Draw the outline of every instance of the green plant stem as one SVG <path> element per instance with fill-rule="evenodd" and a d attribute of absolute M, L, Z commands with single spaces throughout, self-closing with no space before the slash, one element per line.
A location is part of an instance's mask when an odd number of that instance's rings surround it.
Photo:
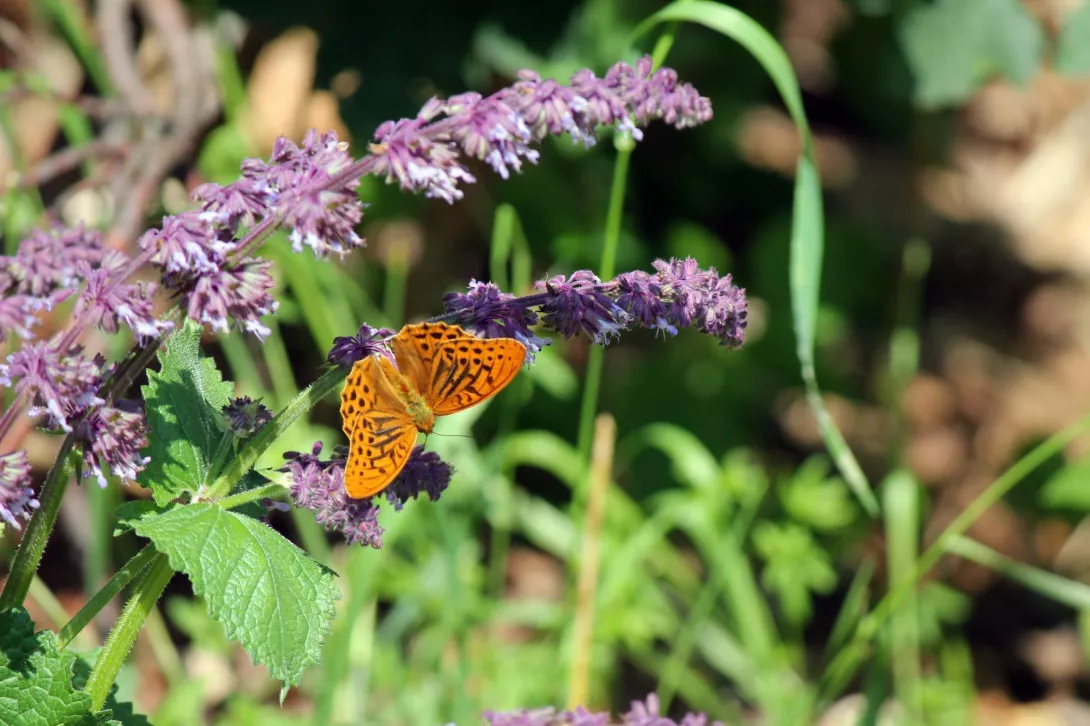
<path fill-rule="evenodd" d="M 152 545 L 146 545 L 113 575 L 103 588 L 93 595 L 77 613 L 64 626 L 57 635 L 58 647 L 64 649 L 128 583 L 145 570 L 158 554 Z"/>
<path fill-rule="evenodd" d="M 347 374 L 347 369 L 336 367 L 327 371 L 312 384 L 295 396 L 274 419 L 265 426 L 243 446 L 226 470 L 211 487 L 210 494 L 213 498 L 226 494 L 249 471 L 264 452 L 293 424 L 313 407 L 316 403 L 335 390 L 343 381 Z"/>
<path fill-rule="evenodd" d="M 954 539 L 965 533 L 987 510 L 1001 499 L 1035 469 L 1056 454 L 1080 435 L 1090 430 L 1090 415 L 1058 432 L 1029 452 L 999 477 L 960 513 L 922 554 L 908 573 L 885 595 L 872 612 L 862 619 L 853 637 L 828 665 L 820 689 L 820 704 L 824 704 L 841 692 L 867 657 L 870 644 L 887 618 L 915 588 L 923 577 L 941 558 L 947 551 Z"/>
<path fill-rule="evenodd" d="M 0 596 L 0 611 L 19 606 L 24 602 L 36 572 L 49 537 L 57 519 L 64 493 L 68 485 L 74 465 L 72 454 L 74 443 L 74 435 L 68 435 L 62 444 L 56 460 L 40 490 L 38 497 L 40 505 L 31 517 L 12 563 L 3 592 Z"/>
<path fill-rule="evenodd" d="M 96 660 L 84 689 L 91 697 L 91 711 L 101 710 L 119 671 L 132 647 L 141 628 L 174 573 L 166 556 L 156 552 L 145 573 L 141 578 Z"/>
<path fill-rule="evenodd" d="M 598 274 L 603 281 L 614 277 L 618 251 L 625 193 L 631 150 L 623 149 L 618 151 L 615 162 L 604 236 L 603 248 Z M 591 346 L 589 353 L 586 369 L 577 440 L 577 449 L 582 463 L 589 459 L 591 440 L 603 371 L 604 351 L 603 346 Z M 586 482 L 576 494 L 576 502 L 581 504 L 585 496 Z"/>
<path fill-rule="evenodd" d="M 287 493 L 287 489 L 282 484 L 276 483 L 266 485 L 225 497 L 217 502 L 218 505 L 226 509 L 231 509 L 236 508 L 245 504 L 267 498 L 274 499 L 281 497 Z"/>

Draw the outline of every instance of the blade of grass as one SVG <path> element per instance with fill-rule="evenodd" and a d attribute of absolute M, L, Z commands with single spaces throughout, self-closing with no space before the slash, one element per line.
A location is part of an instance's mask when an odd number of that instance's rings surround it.
<path fill-rule="evenodd" d="M 920 523 L 919 487 L 913 476 L 904 470 L 897 470 L 888 477 L 883 488 L 883 511 L 887 545 L 887 564 L 890 581 L 898 582 L 909 574 L 918 556 Z M 890 616 L 889 629 L 891 648 L 892 674 L 894 691 L 910 722 L 917 722 L 921 717 L 920 688 L 919 611 L 914 589 L 908 593 Z"/>
<path fill-rule="evenodd" d="M 833 659 L 823 673 L 821 681 L 821 703 L 826 703 L 841 692 L 868 656 L 871 642 L 885 621 L 904 598 L 915 589 L 922 578 L 944 555 L 951 541 L 963 534 L 993 505 L 1000 500 L 1034 470 L 1060 452 L 1073 441 L 1090 430 L 1090 416 L 1086 416 L 1052 436 L 1027 453 L 975 498 L 918 558 L 908 574 L 897 582 L 860 624 L 853 637 Z"/>
<path fill-rule="evenodd" d="M 752 19 L 734 8 L 707 0 L 678 0 L 650 16 L 637 27 L 634 36 L 640 37 L 658 23 L 683 21 L 698 23 L 738 42 L 757 59 L 777 87 L 798 130 L 802 152 L 797 164 L 790 251 L 789 274 L 797 352 L 808 401 L 817 420 L 823 439 L 839 470 L 864 508 L 872 517 L 878 515 L 878 503 L 866 477 L 825 407 L 816 375 L 815 346 L 824 241 L 821 185 L 815 164 L 812 137 L 803 107 L 801 93 L 789 59 L 783 49 L 767 31 Z"/>
<path fill-rule="evenodd" d="M 1036 592 L 1057 602 L 1077 610 L 1090 610 L 1090 585 L 1075 581 L 1014 560 L 970 538 L 963 536 L 956 536 L 949 541 L 946 550 L 949 554 L 954 554 L 996 571 Z"/>

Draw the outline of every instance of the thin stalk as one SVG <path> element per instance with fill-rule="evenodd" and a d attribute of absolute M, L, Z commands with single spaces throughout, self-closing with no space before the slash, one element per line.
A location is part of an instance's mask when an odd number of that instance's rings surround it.
<path fill-rule="evenodd" d="M 274 393 L 277 408 L 289 400 L 298 393 L 298 387 L 291 369 L 291 364 L 277 320 L 273 318 L 269 324 L 272 334 L 266 340 L 261 349 L 268 370 Z"/>
<path fill-rule="evenodd" d="M 74 438 L 70 435 L 64 439 L 55 461 L 38 495 L 40 506 L 31 517 L 12 563 L 3 592 L 0 596 L 0 611 L 19 606 L 24 602 L 36 572 L 49 537 L 56 521 L 64 495 L 74 468 L 73 456 Z"/>
<path fill-rule="evenodd" d="M 151 545 L 147 545 L 115 573 L 102 589 L 95 593 L 73 617 L 64 626 L 57 635 L 58 647 L 62 649 L 72 642 L 76 637 L 121 590 L 138 575 L 144 571 L 157 555 L 157 551 Z"/>
<path fill-rule="evenodd" d="M 626 148 L 618 151 L 615 163 L 604 234 L 603 249 L 598 272 L 599 279 L 610 280 L 615 273 L 621 228 L 625 191 L 631 151 Z M 603 370 L 604 350 L 603 346 L 591 346 L 586 369 L 577 440 L 577 448 L 582 462 L 588 459 Z"/>
<path fill-rule="evenodd" d="M 126 605 L 96 660 L 84 689 L 91 697 L 91 711 L 97 711 L 102 709 L 118 673 L 133 645 L 143 625 L 174 573 L 166 556 L 156 552 L 153 560 L 137 585 L 132 596 Z"/>
<path fill-rule="evenodd" d="M 266 485 L 225 497 L 217 501 L 218 505 L 226 509 L 232 509 L 254 501 L 262 500 L 266 498 L 275 499 L 283 496 L 287 491 L 283 485 L 276 483 Z"/>
<path fill-rule="evenodd" d="M 963 534 L 992 506 L 1000 500 L 1036 468 L 1063 450 L 1067 445 L 1090 429 L 1090 415 L 1058 432 L 1026 454 L 991 484 L 959 514 L 922 554 L 908 573 L 885 595 L 872 612 L 863 618 L 853 637 L 829 664 L 820 687 L 820 703 L 824 704 L 842 690 L 868 656 L 871 641 L 876 637 L 882 624 L 914 589 L 923 577 L 942 557 L 956 538 Z"/>
<path fill-rule="evenodd" d="M 573 654 L 568 696 L 568 707 L 572 709 L 588 703 L 594 633 L 594 618 L 596 607 L 605 500 L 612 473 L 616 439 L 616 422 L 610 414 L 601 414 L 596 418 L 590 473 L 590 482 L 582 545 L 579 560 L 579 576 L 577 585 L 573 645 Z"/>

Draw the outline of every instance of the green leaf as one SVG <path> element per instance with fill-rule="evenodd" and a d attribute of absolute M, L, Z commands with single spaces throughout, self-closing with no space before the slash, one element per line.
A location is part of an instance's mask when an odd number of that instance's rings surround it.
<path fill-rule="evenodd" d="M 1073 12 L 1066 20 L 1061 28 L 1057 42 L 1055 65 L 1058 71 L 1065 74 L 1080 76 L 1090 74 L 1090 45 L 1087 41 L 1090 36 L 1090 4 L 1084 3 Z"/>
<path fill-rule="evenodd" d="M 964 102 L 990 75 L 998 73 L 1020 84 L 1026 83 L 1037 69 L 1044 47 L 1044 32 L 1019 0 L 939 0 L 931 5 L 921 5 L 908 14 L 901 28 L 901 42 L 917 82 L 915 92 L 917 103 L 927 109 Z"/>
<path fill-rule="evenodd" d="M 132 529 L 133 522 L 145 516 L 153 514 L 161 514 L 176 505 L 169 504 L 161 506 L 153 500 L 140 499 L 128 501 L 118 506 L 115 512 L 116 521 L 113 532 L 113 536 L 117 536 Z"/>
<path fill-rule="evenodd" d="M 1090 512 L 1090 459 L 1085 459 L 1064 467 L 1049 478 L 1040 489 L 1038 495 L 1041 506 L 1052 509 L 1071 510 L 1078 512 Z"/>
<path fill-rule="evenodd" d="M 323 639 L 329 634 L 336 599 L 341 595 L 333 580 L 333 573 L 263 523 L 208 503 L 194 503 L 133 523 L 136 533 L 152 540 L 158 550 L 167 555 L 173 569 L 187 573 L 196 594 L 204 598 L 213 617 L 225 626 L 228 636 L 240 642 L 256 663 L 266 664 L 272 676 L 290 685 L 298 685 L 306 668 L 318 662 Z"/>
<path fill-rule="evenodd" d="M 30 726 L 136 726 L 146 722 L 127 711 L 124 720 L 116 720 L 110 711 L 91 712 L 91 696 L 75 689 L 72 678 L 77 656 L 58 651 L 54 634 L 47 630 L 34 634 L 34 625 L 24 609 L 18 608 L 0 612 L 0 723 Z"/>
<path fill-rule="evenodd" d="M 803 625 L 810 616 L 812 604 L 811 592 L 828 593 L 836 586 L 837 579 L 828 554 L 813 539 L 809 531 L 795 524 L 780 525 L 768 521 L 759 523 L 754 527 L 753 538 L 754 546 L 766 565 L 761 580 L 778 595 L 785 617 L 796 627 Z"/>
<path fill-rule="evenodd" d="M 848 490 L 843 480 L 835 477 L 829 478 L 829 462 L 824 456 L 814 456 L 805 461 L 790 479 L 777 487 L 779 497 L 785 509 L 793 520 L 818 530 L 827 531 L 840 529 L 854 521 L 857 511 L 850 498 Z"/>
<path fill-rule="evenodd" d="M 158 373 L 149 371 L 149 383 L 142 388 L 151 432 L 149 446 L 144 452 L 152 458 L 139 481 L 152 490 L 156 502 L 163 505 L 188 492 L 195 492 L 211 481 L 218 472 L 211 471 L 215 454 L 225 434 L 221 426 L 221 410 L 231 399 L 233 384 L 224 381 L 212 360 L 201 356 L 199 346 L 201 327 L 187 320 L 184 326 L 169 338 L 165 352 L 159 355 L 161 369 Z"/>

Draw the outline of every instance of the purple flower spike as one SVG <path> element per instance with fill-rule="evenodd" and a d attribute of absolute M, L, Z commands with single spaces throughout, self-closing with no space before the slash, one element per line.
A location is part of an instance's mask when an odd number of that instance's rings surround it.
<path fill-rule="evenodd" d="M 29 519 L 33 510 L 39 508 L 39 502 L 34 497 L 30 475 L 31 468 L 25 451 L 20 450 L 8 454 L 0 455 L 0 530 L 5 522 L 17 530 L 21 529 L 20 521 Z"/>
<path fill-rule="evenodd" d="M 109 333 L 117 333 L 122 322 L 131 329 L 140 343 L 152 340 L 173 327 L 172 322 L 156 320 L 152 298 L 156 287 L 154 283 L 121 284 L 119 280 L 128 262 L 127 256 L 119 252 L 111 251 L 104 257 L 101 267 L 93 270 L 86 262 L 80 262 L 78 269 L 81 277 L 86 280 L 86 288 L 77 301 L 75 314 L 77 318 L 87 314 L 89 324 L 97 326 Z"/>
<path fill-rule="evenodd" d="M 542 323 L 568 339 L 583 331 L 597 344 L 607 344 L 609 340 L 631 325 L 631 317 L 613 301 L 611 297 L 603 291 L 600 279 L 588 270 L 574 272 L 568 279 L 561 275 L 537 283 L 534 288 L 545 292 L 549 299 L 540 307 L 544 316 Z"/>
<path fill-rule="evenodd" d="M 537 313 L 529 306 L 516 303 L 519 299 L 514 295 L 504 293 L 493 283 L 484 283 L 473 280 L 469 284 L 467 293 L 449 293 L 444 296 L 445 312 L 457 314 L 450 319 L 482 338 L 510 337 L 520 341 L 527 347 L 527 362 L 533 362 L 535 354 L 552 342 L 548 339 L 537 336 L 529 328 L 539 322 Z"/>
<path fill-rule="evenodd" d="M 355 336 L 342 336 L 335 338 L 333 345 L 327 356 L 327 362 L 350 368 L 357 361 L 374 354 L 384 355 L 393 360 L 392 354 L 388 346 L 388 339 L 394 335 L 395 331 L 383 328 L 374 328 L 364 323 Z"/>
<path fill-rule="evenodd" d="M 448 486 L 453 474 L 453 468 L 445 462 L 434 452 L 425 452 L 423 446 L 417 446 L 411 453 L 408 461 L 393 484 L 385 490 L 385 496 L 397 511 L 401 510 L 405 502 L 426 492 L 431 501 L 437 501 Z"/>

